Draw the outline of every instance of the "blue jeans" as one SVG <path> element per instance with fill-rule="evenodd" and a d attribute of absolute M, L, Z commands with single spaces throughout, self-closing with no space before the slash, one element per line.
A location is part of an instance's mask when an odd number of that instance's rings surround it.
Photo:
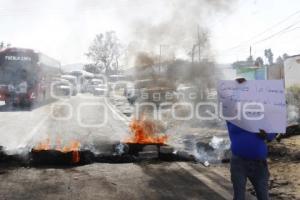
<path fill-rule="evenodd" d="M 269 200 L 268 189 L 269 172 L 268 170 L 267 161 L 265 160 L 250 160 L 241 158 L 233 155 L 231 161 L 231 180 L 233 185 L 234 193 L 234 200 L 245 200 L 245 195 L 247 178 L 249 179 L 253 186 L 258 200 Z"/>

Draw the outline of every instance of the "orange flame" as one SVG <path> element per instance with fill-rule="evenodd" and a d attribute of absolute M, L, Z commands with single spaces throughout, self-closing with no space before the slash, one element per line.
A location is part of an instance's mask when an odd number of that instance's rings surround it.
<path fill-rule="evenodd" d="M 70 142 L 69 145 L 62 147 L 61 143 L 61 139 L 59 138 L 56 139 L 56 143 L 54 147 L 53 148 L 50 144 L 50 140 L 48 137 L 45 142 L 40 142 L 37 146 L 33 148 L 34 151 L 38 151 L 54 149 L 54 150 L 59 151 L 63 153 L 73 152 L 72 153 L 72 163 L 78 163 L 80 160 L 79 147 L 80 149 L 80 142 L 76 140 Z"/>
<path fill-rule="evenodd" d="M 33 149 L 36 150 L 49 150 L 50 148 L 50 140 L 48 137 L 45 142 L 41 142 Z"/>
<path fill-rule="evenodd" d="M 158 126 L 154 121 L 147 119 L 134 119 L 130 124 L 130 129 L 133 134 L 133 136 L 127 140 L 127 143 L 149 144 L 164 144 L 166 143 L 168 138 L 167 135 L 164 135 L 158 134 Z"/>

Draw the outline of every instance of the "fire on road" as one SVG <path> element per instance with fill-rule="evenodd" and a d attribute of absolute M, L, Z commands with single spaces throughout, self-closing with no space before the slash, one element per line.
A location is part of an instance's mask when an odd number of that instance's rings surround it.
<path fill-rule="evenodd" d="M 230 182 L 219 175 L 198 164 L 179 162 L 171 162 L 157 161 L 153 163 L 140 162 L 117 164 L 94 163 L 89 165 L 60 165 L 60 167 L 41 168 L 35 165 L 28 168 L 20 168 L 12 165 L 8 168 L 9 163 L 1 163 L 0 178 L 8 181 L 0 183 L 0 193 L 1 199 L 42 199 L 68 199 L 72 198 L 79 199 L 145 199 L 232 199 Z M 70 159 L 68 164 L 75 164 L 79 162 L 81 157 L 86 159 L 86 155 L 81 151 L 88 148 L 97 155 L 111 152 L 112 146 L 118 141 L 123 141 L 129 145 L 133 143 L 152 150 L 141 153 L 137 151 L 135 155 L 149 155 L 149 152 L 161 152 L 155 149 L 155 144 L 162 148 L 168 136 L 152 136 L 157 129 L 150 121 L 133 121 L 130 127 L 133 135 L 128 134 L 128 128 L 124 121 L 115 116 L 116 112 L 112 111 L 110 106 L 108 114 L 109 119 L 107 125 L 100 128 L 83 128 L 72 121 L 78 117 L 76 115 L 69 121 L 54 120 L 48 114 L 52 104 L 27 112 L 1 112 L 1 118 L 6 119 L 7 125 L 1 128 L 1 137 L 5 139 L 4 147 L 23 147 L 24 151 L 32 148 L 31 159 L 44 162 L 55 154 L 56 160 L 60 155 L 65 164 L 66 159 Z M 86 100 L 79 95 L 63 102 L 75 106 Z M 84 109 L 94 118 L 100 118 L 99 110 Z M 90 101 L 106 102 L 104 98 L 95 98 Z M 22 144 L 21 136 L 29 139 L 27 144 Z M 217 183 L 224 181 L 225 185 L 221 186 Z M 144 135 L 145 128 L 150 135 Z M 10 149 L 13 153 L 18 149 Z M 27 192 L 32 189 L 36 192 Z M 101 158 L 92 157 L 96 160 Z M 36 180 L 44 180 L 42 182 Z"/>

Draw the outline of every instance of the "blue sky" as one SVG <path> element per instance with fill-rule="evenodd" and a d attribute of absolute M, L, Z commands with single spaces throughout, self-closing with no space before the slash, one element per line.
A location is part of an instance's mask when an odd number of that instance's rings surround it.
<path fill-rule="evenodd" d="M 159 23 L 165 19 L 170 13 L 169 6 L 175 6 L 176 1 L 182 0 L 116 0 L 115 1 L 103 0 L 0 0 L 0 40 L 9 42 L 18 47 L 24 47 L 36 49 L 60 60 L 64 64 L 76 63 L 87 61 L 84 55 L 95 34 L 109 30 L 115 30 L 123 42 L 134 40 L 132 33 L 132 23 L 138 20 L 143 21 L 150 21 L 153 23 Z M 219 63 L 229 63 L 239 60 L 245 59 L 249 54 L 249 47 L 251 44 L 254 56 L 263 56 L 263 50 L 271 47 L 276 57 L 286 52 L 291 55 L 300 53 L 300 27 L 300 11 L 296 13 L 300 9 L 300 0 L 237 0 L 237 2 L 233 3 L 228 11 L 222 12 L 210 13 L 206 20 L 200 22 L 206 24 L 210 31 L 211 53 Z M 276 24 L 294 13 L 296 14 L 280 24 L 272 27 L 272 25 Z M 275 34 L 290 26 L 292 27 L 283 33 Z M 271 36 L 270 40 L 263 40 Z"/>

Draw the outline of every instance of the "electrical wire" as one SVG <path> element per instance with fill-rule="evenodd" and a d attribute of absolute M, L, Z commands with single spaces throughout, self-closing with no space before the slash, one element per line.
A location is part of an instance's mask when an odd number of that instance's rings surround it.
<path fill-rule="evenodd" d="M 263 35 L 279 25 L 280 25 L 288 20 L 293 17 L 299 14 L 300 14 L 300 10 L 297 10 L 297 11 L 280 21 L 267 28 L 263 31 L 253 36 L 249 39 L 245 41 L 244 41 L 237 45 L 227 49 L 226 51 L 231 50 L 233 50 L 239 48 L 248 44 L 251 43 L 252 40 Z M 268 37 L 270 37 L 269 35 Z"/>
<path fill-rule="evenodd" d="M 283 34 L 290 29 L 294 27 L 292 26 L 298 25 L 296 24 L 300 23 L 300 20 L 295 23 L 286 27 L 275 33 L 267 37 L 257 41 L 252 44 L 256 44 L 266 41 L 275 37 Z"/>

